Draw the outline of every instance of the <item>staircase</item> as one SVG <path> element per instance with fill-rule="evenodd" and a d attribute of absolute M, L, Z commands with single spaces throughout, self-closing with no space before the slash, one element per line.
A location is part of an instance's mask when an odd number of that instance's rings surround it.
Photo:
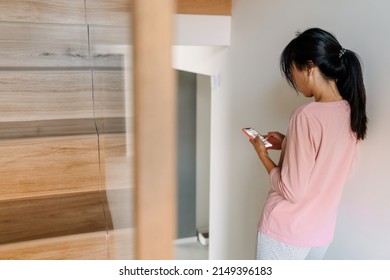
<path fill-rule="evenodd" d="M 122 1 L 65 0 L 61 1 L 39 0 L 33 2 L 5 0 L 0 3 L 0 171 L 0 259 L 128 259 L 133 257 L 133 228 L 131 202 L 132 197 L 131 176 L 131 154 L 129 150 L 124 107 L 124 83 L 123 56 L 115 54 L 96 52 L 100 45 L 128 45 L 128 31 L 125 27 L 127 12 L 121 11 L 120 16 L 112 17 L 118 10 L 116 5 L 124 5 Z"/>

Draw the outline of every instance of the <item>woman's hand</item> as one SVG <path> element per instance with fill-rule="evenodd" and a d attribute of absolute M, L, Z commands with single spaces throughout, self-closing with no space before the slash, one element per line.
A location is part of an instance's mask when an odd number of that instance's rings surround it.
<path fill-rule="evenodd" d="M 267 149 L 264 144 L 262 140 L 258 136 L 254 138 L 255 139 L 250 138 L 250 142 L 253 146 L 258 155 L 260 156 L 260 154 L 265 153 L 267 154 Z"/>
<path fill-rule="evenodd" d="M 270 173 L 272 169 L 276 167 L 276 165 L 269 156 L 266 148 L 262 140 L 261 140 L 258 135 L 256 138 L 252 139 L 250 139 L 250 142 L 253 146 L 259 158 L 263 164 L 268 173 Z"/>
<path fill-rule="evenodd" d="M 281 150 L 282 144 L 283 141 L 285 137 L 286 136 L 279 132 L 268 132 L 268 134 L 263 137 L 272 144 L 272 145 L 273 146 L 268 149 Z"/>

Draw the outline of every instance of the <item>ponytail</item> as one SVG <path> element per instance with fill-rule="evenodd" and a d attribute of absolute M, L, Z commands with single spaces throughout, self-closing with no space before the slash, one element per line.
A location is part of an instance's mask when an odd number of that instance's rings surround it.
<path fill-rule="evenodd" d="M 346 50 L 344 54 L 340 57 L 341 61 L 345 68 L 345 74 L 337 80 L 337 86 L 340 93 L 343 98 L 349 102 L 351 109 L 351 128 L 356 134 L 358 140 L 363 140 L 366 135 L 368 119 L 366 113 L 366 98 L 365 87 L 363 82 L 363 78 L 361 66 L 360 62 L 356 54 L 352 51 Z"/>
<path fill-rule="evenodd" d="M 350 105 L 351 110 L 350 123 L 351 130 L 355 133 L 358 140 L 363 140 L 366 136 L 368 119 L 366 113 L 366 96 L 361 65 L 357 56 L 353 51 L 342 48 L 340 44 L 334 36 L 328 32 L 318 28 L 311 28 L 302 33 L 298 33 L 296 37 L 286 46 L 282 53 L 280 61 L 280 66 L 281 70 L 288 82 L 293 88 L 297 89 L 293 79 L 291 68 L 294 63 L 298 69 L 303 69 L 311 60 L 321 71 L 324 76 L 328 79 L 335 80 L 339 91 L 343 99 L 347 100 Z"/>

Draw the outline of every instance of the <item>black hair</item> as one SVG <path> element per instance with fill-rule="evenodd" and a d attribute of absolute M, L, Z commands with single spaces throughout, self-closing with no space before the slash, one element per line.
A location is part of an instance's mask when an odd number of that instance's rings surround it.
<path fill-rule="evenodd" d="M 348 49 L 344 49 L 332 34 L 319 28 L 311 28 L 301 33 L 297 33 L 297 36 L 286 46 L 281 55 L 280 64 L 281 71 L 288 82 L 296 91 L 297 89 L 292 76 L 292 69 L 293 63 L 300 71 L 311 62 L 318 67 L 326 79 L 335 80 L 339 91 L 343 99 L 347 100 L 350 105 L 351 111 L 351 130 L 356 133 L 357 140 L 362 140 L 366 137 L 368 119 L 366 113 L 366 96 L 361 65 L 358 57 L 356 53 Z"/>

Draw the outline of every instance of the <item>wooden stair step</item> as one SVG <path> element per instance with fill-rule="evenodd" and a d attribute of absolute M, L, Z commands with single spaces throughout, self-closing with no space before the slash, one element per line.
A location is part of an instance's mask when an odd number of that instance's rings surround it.
<path fill-rule="evenodd" d="M 85 23 L 85 14 L 84 1 L 78 0 L 55 1 L 49 0 L 36 0 L 32 2 L 27 0 L 20 0 L 16 1 L 10 0 L 2 0 L 0 3 L 0 21 L 32 22 L 60 23 L 69 24 L 81 24 Z"/>
<path fill-rule="evenodd" d="M 41 239 L 37 240 L 0 245 L 0 259 L 5 260 L 103 260 L 109 258 L 107 232 L 105 231 L 88 233 L 64 236 L 52 238 Z"/>
<path fill-rule="evenodd" d="M 117 117 L 111 117 L 113 118 L 87 119 L 56 119 L 50 120 L 28 121 L 4 122 L 0 122 L 0 140 L 4 139 L 13 140 L 23 138 L 52 137 L 77 136 L 78 135 L 89 135 L 94 134 L 96 138 L 97 131 L 111 134 L 124 133 L 126 124 L 125 118 Z"/>
<path fill-rule="evenodd" d="M 0 108 L 2 112 L 0 119 L 1 122 L 29 121 L 60 119 L 93 119 L 93 104 L 91 80 L 91 71 L 31 71 L 0 71 L 0 89 L 1 99 Z"/>
<path fill-rule="evenodd" d="M 134 229 L 126 229 L 107 231 L 103 231 L 79 234 L 50 238 L 0 245 L 0 259 L 5 260 L 94 260 L 117 259 L 134 259 Z"/>
<path fill-rule="evenodd" d="M 78 135 L 80 136 L 33 138 L 0 140 L 0 165 L 2 168 L 0 184 L 0 200 L 15 199 L 26 197 L 52 195 L 64 193 L 70 193 L 101 190 L 102 186 L 100 175 L 99 155 L 98 146 L 98 139 L 97 135 Z"/>
<path fill-rule="evenodd" d="M 107 210 L 107 202 L 105 194 L 99 191 L 85 192 L 64 194 L 36 197 L 31 197 L 12 200 L 4 200 L 0 201 L 0 224 L 2 225 L 0 229 L 0 244 L 63 236 L 84 233 L 102 231 L 112 229 L 112 225 L 111 218 Z"/>
<path fill-rule="evenodd" d="M 1 51 L 0 56 L 1 64 L 1 68 L 9 70 L 13 68 L 40 67 L 49 67 L 53 68 L 70 67 L 84 67 L 88 68 L 90 66 L 89 55 L 87 26 L 83 25 L 66 25 L 23 23 L 15 23 L 3 22 L 0 26 L 0 41 Z"/>

